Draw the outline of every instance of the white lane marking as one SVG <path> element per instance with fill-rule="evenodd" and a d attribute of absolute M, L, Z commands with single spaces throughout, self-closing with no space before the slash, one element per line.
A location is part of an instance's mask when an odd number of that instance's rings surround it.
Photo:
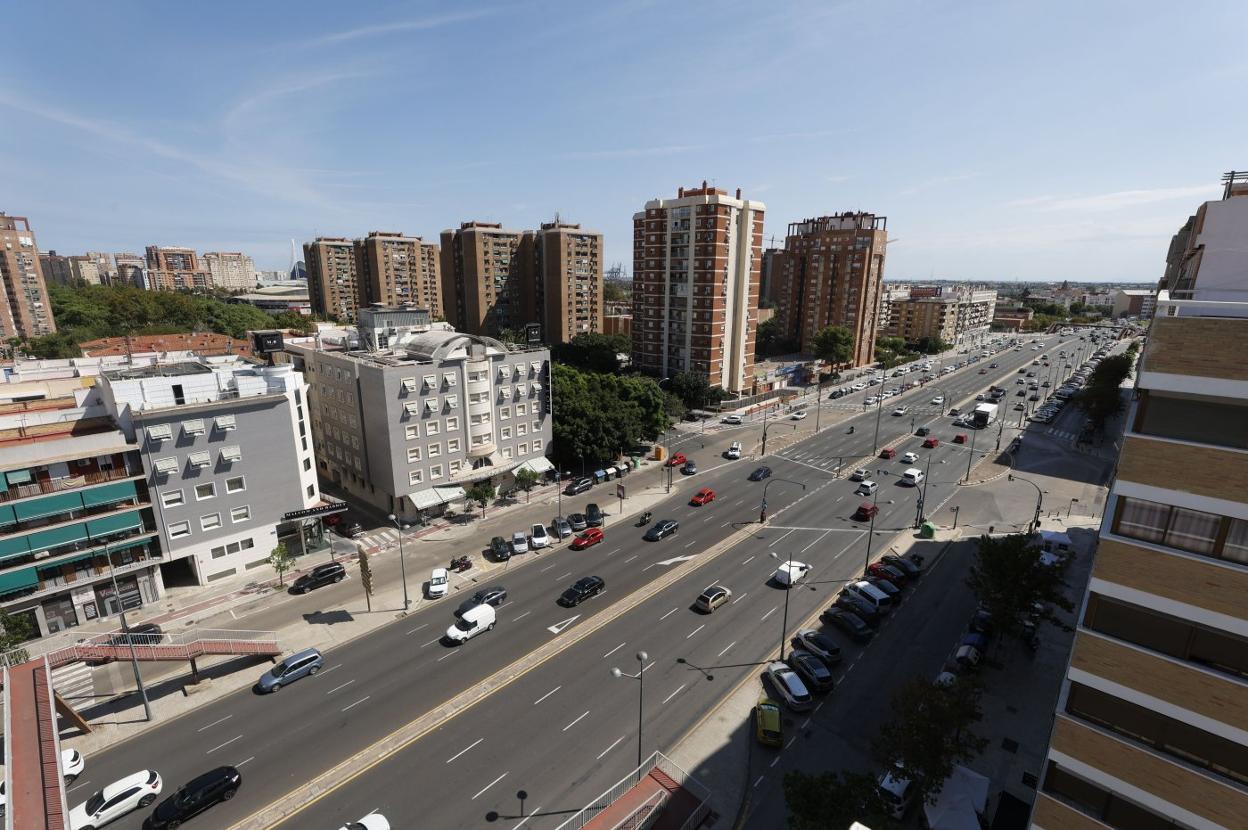
<path fill-rule="evenodd" d="M 350 685 L 355 682 L 355 679 L 352 679 L 326 692 L 327 695 L 332 694 L 337 691 Z"/>
<path fill-rule="evenodd" d="M 204 726 L 197 730 L 197 732 L 202 732 L 231 718 L 233 715 L 227 715 L 222 718 Z"/>
<path fill-rule="evenodd" d="M 638 558 L 638 555 L 635 555 L 625 560 L 624 559 L 624 564 L 626 564 Z"/>
<path fill-rule="evenodd" d="M 327 669 L 325 669 L 321 672 L 322 676 L 337 669 L 342 667 L 342 664 L 337 664 Z"/>
<path fill-rule="evenodd" d="M 624 647 L 625 643 L 623 642 L 602 656 L 604 659 L 608 657 L 612 654 Z"/>
<path fill-rule="evenodd" d="M 784 539 L 789 535 L 795 531 L 793 530 L 788 530 L 787 532 L 768 545 L 769 547 L 773 547 Z"/>
<path fill-rule="evenodd" d="M 705 627 L 705 623 L 697 628 L 687 635 L 686 639 L 690 639 Z"/>
<path fill-rule="evenodd" d="M 753 784 L 753 788 L 757 788 L 759 786 L 766 776 L 760 775 Z"/>
<path fill-rule="evenodd" d="M 341 709 L 344 712 L 368 700 L 372 696 L 365 696 L 365 697 Z"/>
<path fill-rule="evenodd" d="M 679 609 L 673 608 L 662 616 L 659 621 L 662 621 L 673 614 Z"/>
<path fill-rule="evenodd" d="M 533 705 L 537 705 L 542 702 L 561 689 L 561 685 L 557 686 L 542 696 L 538 699 L 534 701 Z"/>
<path fill-rule="evenodd" d="M 91 782 L 87 780 L 75 784 L 75 786 L 71 787 L 66 790 L 67 793 L 72 792 L 85 786 Z"/>
<path fill-rule="evenodd" d="M 564 579 L 572 574 L 572 572 L 568 572 L 564 574 L 556 577 L 556 581 L 560 581 Z"/>
<path fill-rule="evenodd" d="M 557 563 L 549 566 L 540 570 L 539 573 L 544 573 L 556 567 Z"/>
<path fill-rule="evenodd" d="M 451 649 L 445 654 L 441 657 L 437 658 L 437 662 L 444 660 L 457 653 L 460 649 Z"/>
<path fill-rule="evenodd" d="M 778 762 L 780 760 L 780 756 L 778 756 L 769 764 L 769 768 L 774 768 L 774 767 Z"/>
<path fill-rule="evenodd" d="M 811 722 L 811 718 L 808 717 L 803 723 L 800 728 L 800 729 L 804 729 L 808 727 L 809 726 Z"/>
<path fill-rule="evenodd" d="M 704 591 L 718 584 L 719 581 L 717 577 L 716 579 L 707 584 L 704 588 Z"/>
<path fill-rule="evenodd" d="M 609 746 L 601 753 L 597 756 L 596 760 L 600 760 L 616 746 L 622 741 L 624 740 L 624 736 L 619 738 Z"/>
<path fill-rule="evenodd" d="M 830 531 L 826 531 L 818 537 L 808 545 L 801 549 L 800 553 L 804 553 L 810 548 L 819 543 Z"/>
<path fill-rule="evenodd" d="M 749 592 L 744 592 L 734 599 L 731 604 L 735 604 L 746 597 Z"/>
<path fill-rule="evenodd" d="M 761 618 L 760 622 L 765 620 L 780 607 L 776 606 L 770 610 Z"/>
<path fill-rule="evenodd" d="M 407 631 L 406 634 L 409 635 L 424 628 L 428 627 L 429 623 L 426 623 L 421 625 Z"/>
<path fill-rule="evenodd" d="M 717 658 L 722 656 L 730 649 L 735 646 L 737 641 L 734 641 L 727 646 L 717 654 Z"/>
<path fill-rule="evenodd" d="M 752 561 L 755 557 L 755 555 L 752 555 L 742 562 L 742 565 L 745 565 Z"/>
<path fill-rule="evenodd" d="M 789 740 L 785 745 L 786 749 L 790 747 L 795 742 L 796 738 L 796 736 L 792 736 Z"/>
<path fill-rule="evenodd" d="M 547 630 L 554 634 L 558 634 L 560 633 L 574 622 L 579 619 L 580 615 L 576 615 L 547 627 Z"/>
<path fill-rule="evenodd" d="M 440 638 L 436 638 L 423 644 L 419 648 L 424 648 L 435 643 L 439 642 Z"/>
<path fill-rule="evenodd" d="M 669 701 L 686 688 L 687 684 L 683 684 L 670 694 L 663 700 L 661 705 L 666 705 Z"/>
<path fill-rule="evenodd" d="M 589 714 L 588 710 L 564 727 L 562 731 L 565 732 L 581 720 L 585 718 Z"/>
<path fill-rule="evenodd" d="M 542 807 L 539 805 L 533 812 L 526 816 L 517 824 L 513 826 L 512 830 L 518 830 L 532 818 L 538 816 Z"/>
<path fill-rule="evenodd" d="M 532 613 L 531 611 L 527 611 L 514 618 L 513 623 Z"/>
<path fill-rule="evenodd" d="M 510 773 L 505 772 L 476 793 L 471 799 L 474 800 L 500 781 Z"/>
<path fill-rule="evenodd" d="M 620 548 L 616 548 L 606 554 L 608 556 L 610 556 L 617 552 L 619 552 Z"/>
<path fill-rule="evenodd" d="M 253 760 L 255 756 L 251 756 L 246 759 L 233 765 L 236 768 L 240 767 Z"/>
<path fill-rule="evenodd" d="M 239 735 L 234 738 L 207 751 L 205 754 L 210 754 L 215 751 L 224 747 L 238 740 L 242 739 L 243 735 Z"/>
<path fill-rule="evenodd" d="M 483 742 L 484 738 L 480 738 L 447 760 L 445 764 L 449 764 L 463 755 L 476 746 Z"/>
<path fill-rule="evenodd" d="M 687 549 L 693 545 L 696 544 L 696 540 L 692 541 L 691 541 L 684 546 L 685 549 Z"/>

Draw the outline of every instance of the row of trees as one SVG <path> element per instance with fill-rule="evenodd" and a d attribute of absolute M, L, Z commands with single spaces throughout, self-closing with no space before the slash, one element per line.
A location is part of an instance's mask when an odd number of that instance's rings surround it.
<path fill-rule="evenodd" d="M 1138 344 L 1134 341 L 1123 354 L 1115 355 L 1104 358 L 1090 374 L 1087 383 L 1076 399 L 1078 405 L 1087 415 L 1094 430 L 1101 431 L 1108 420 L 1120 412 L 1125 406 L 1121 387 L 1124 381 L 1131 376 L 1138 350 Z"/>
<path fill-rule="evenodd" d="M 82 356 L 78 344 L 101 337 L 152 334 L 169 334 L 207 331 L 239 338 L 252 330 L 277 328 L 311 331 L 315 325 L 312 320 L 294 312 L 272 315 L 250 305 L 229 303 L 212 296 L 180 292 L 147 291 L 131 286 L 85 285 L 70 287 L 52 285 L 48 287 L 53 316 L 58 329 L 57 334 L 11 343 L 29 356 L 46 359 Z"/>

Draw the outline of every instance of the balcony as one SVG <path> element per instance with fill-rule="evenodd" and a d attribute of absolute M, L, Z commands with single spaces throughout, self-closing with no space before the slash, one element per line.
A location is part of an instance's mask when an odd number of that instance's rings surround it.
<path fill-rule="evenodd" d="M 109 482 L 142 476 L 143 472 L 139 466 L 127 463 L 122 466 L 111 469 L 88 472 L 79 475 L 40 479 L 39 476 L 47 472 L 48 467 L 31 468 L 29 472 L 34 480 L 29 483 L 12 485 L 0 490 L 0 503 L 10 502 L 42 495 L 47 495 L 85 488 Z"/>
<path fill-rule="evenodd" d="M 91 582 L 108 574 L 108 555 L 112 555 L 115 572 L 118 576 L 163 562 L 160 547 L 152 536 L 155 531 L 147 531 L 143 535 L 133 536 L 117 535 L 110 539 L 101 539 L 96 547 L 74 555 L 25 567 L 12 567 L 0 572 L 0 602 L 6 603 L 21 599 L 27 600 L 57 593 L 67 587 Z"/>

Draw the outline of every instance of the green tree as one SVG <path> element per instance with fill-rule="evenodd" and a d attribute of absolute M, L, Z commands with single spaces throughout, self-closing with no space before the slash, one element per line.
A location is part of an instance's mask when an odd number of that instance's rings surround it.
<path fill-rule="evenodd" d="M 1064 594 L 1065 586 L 1060 568 L 1048 567 L 1041 564 L 1041 551 L 1028 534 L 1014 534 L 1002 537 L 980 536 L 974 562 L 965 582 L 979 599 L 982 608 L 991 615 L 994 628 L 1002 635 L 1021 633 L 1024 622 L 1036 614 L 1036 608 L 1055 606 L 1068 611 L 1074 607 Z M 1046 610 L 1042 616 L 1056 623 L 1051 611 Z"/>
<path fill-rule="evenodd" d="M 23 341 L 19 347 L 20 351 L 31 358 L 40 359 L 53 359 L 76 358 L 82 356 L 82 352 L 70 333 L 58 332 Z"/>
<path fill-rule="evenodd" d="M 721 388 L 711 386 L 706 376 L 689 372 L 679 372 L 672 376 L 668 385 L 668 390 L 677 396 L 688 409 L 704 409 L 716 404 L 727 396 Z"/>
<path fill-rule="evenodd" d="M 779 319 L 774 316 L 758 325 L 756 332 L 756 354 L 767 357 L 794 353 L 799 350 L 798 343 L 792 338 L 785 335 L 781 328 Z"/>
<path fill-rule="evenodd" d="M 664 393 L 652 378 L 639 375 L 625 376 L 587 372 L 556 362 L 552 371 L 554 392 L 553 455 L 561 468 L 578 467 L 582 461 L 589 463 L 607 460 L 636 444 L 656 437 L 668 427 Z"/>
<path fill-rule="evenodd" d="M 815 356 L 835 366 L 848 363 L 852 358 L 854 347 L 854 335 L 847 327 L 832 325 L 824 328 L 818 332 L 812 340 L 810 349 Z"/>
<path fill-rule="evenodd" d="M 0 654 L 6 655 L 7 664 L 12 665 L 23 662 L 28 658 L 27 652 L 19 647 L 34 637 L 36 633 L 34 625 L 29 615 L 25 613 L 11 615 L 0 609 Z"/>
<path fill-rule="evenodd" d="M 1077 404 L 1085 411 L 1095 430 L 1102 430 L 1106 422 L 1124 408 L 1123 382 L 1131 376 L 1134 363 L 1134 353 L 1128 354 L 1124 353 L 1107 357 L 1101 361 L 1089 376 L 1087 384 L 1076 398 Z"/>
<path fill-rule="evenodd" d="M 284 573 L 291 569 L 294 563 L 294 557 L 290 555 L 285 543 L 280 542 L 272 550 L 268 558 L 268 563 L 277 573 L 279 577 L 279 586 L 284 585 Z"/>
<path fill-rule="evenodd" d="M 914 347 L 915 351 L 922 354 L 933 355 L 948 350 L 952 346 L 938 337 L 933 337 L 925 336 L 917 340 Z"/>
<path fill-rule="evenodd" d="M 913 677 L 892 697 L 891 714 L 885 721 L 873 744 L 873 754 L 883 767 L 898 770 L 895 774 L 910 780 L 920 801 L 932 802 L 957 764 L 968 762 L 982 752 L 988 740 L 973 733 L 970 728 L 981 719 L 980 690 L 972 678 L 963 677 L 948 685 Z"/>
<path fill-rule="evenodd" d="M 631 348 L 631 339 L 622 335 L 608 335 L 593 333 L 583 333 L 575 336 L 567 343 L 555 344 L 552 348 L 552 359 L 585 371 L 608 373 L 616 373 L 620 371 L 619 353 L 627 354 Z"/>
<path fill-rule="evenodd" d="M 484 518 L 486 514 L 486 507 L 496 496 L 496 488 L 492 480 L 486 479 L 471 485 L 466 491 L 466 495 L 469 501 L 475 502 L 482 509 L 482 517 Z"/>
<path fill-rule="evenodd" d="M 873 827 L 887 826 L 887 808 L 879 794 L 876 776 L 868 773 L 836 772 L 809 774 L 792 770 L 784 775 L 783 787 L 788 814 L 788 827 L 792 830 L 846 830 L 855 822 L 864 822 Z"/>
<path fill-rule="evenodd" d="M 603 288 L 603 298 L 605 302 L 614 303 L 626 302 L 630 299 L 630 295 L 619 283 L 612 281 L 604 281 Z"/>
<path fill-rule="evenodd" d="M 540 475 L 527 467 L 519 470 L 514 474 L 516 487 L 526 493 L 526 504 L 531 500 L 531 491 L 541 479 Z"/>

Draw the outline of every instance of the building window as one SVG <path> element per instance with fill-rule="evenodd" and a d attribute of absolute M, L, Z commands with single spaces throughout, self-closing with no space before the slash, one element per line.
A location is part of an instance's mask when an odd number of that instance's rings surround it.
<path fill-rule="evenodd" d="M 207 531 L 221 527 L 221 518 L 219 513 L 214 513 L 205 515 L 200 517 L 201 529 Z"/>
<path fill-rule="evenodd" d="M 446 420 L 446 431 L 448 432 L 457 431 L 459 427 L 458 426 L 458 417 L 448 417 Z"/>
<path fill-rule="evenodd" d="M 172 437 L 171 425 L 165 424 L 151 426 L 147 428 L 147 435 L 150 441 L 157 442 L 168 440 Z"/>
<path fill-rule="evenodd" d="M 168 534 L 170 539 L 176 539 L 189 536 L 191 532 L 189 521 L 180 521 L 168 524 Z"/>
<path fill-rule="evenodd" d="M 211 557 L 214 559 L 224 558 L 227 554 L 226 546 L 218 546 L 211 549 Z"/>
<path fill-rule="evenodd" d="M 501 439 L 505 440 L 509 440 L 512 435 L 512 431 L 511 427 L 501 427 Z"/>
<path fill-rule="evenodd" d="M 501 449 L 504 459 L 511 459 L 513 456 L 512 449 L 509 447 L 505 447 Z"/>
<path fill-rule="evenodd" d="M 440 421 L 433 420 L 426 423 L 426 436 L 432 436 L 440 434 Z"/>
<path fill-rule="evenodd" d="M 449 462 L 449 474 L 454 475 L 460 471 L 462 467 L 462 461 L 457 460 Z"/>
<path fill-rule="evenodd" d="M 176 472 L 179 466 L 177 458 L 173 457 L 165 457 L 156 460 L 153 465 L 155 471 L 159 474 L 164 475 L 168 475 Z"/>
<path fill-rule="evenodd" d="M 307 497 L 311 499 L 316 497 L 316 490 L 315 485 L 308 485 L 306 489 L 306 493 Z"/>
<path fill-rule="evenodd" d="M 218 430 L 223 431 L 230 431 L 236 429 L 236 417 L 232 414 L 218 416 L 215 420 L 215 425 Z"/>
<path fill-rule="evenodd" d="M 460 439 L 448 439 L 447 444 L 447 450 L 448 454 L 455 453 L 460 451 Z"/>
<path fill-rule="evenodd" d="M 224 463 L 234 463 L 241 460 L 241 447 L 237 445 L 229 445 L 221 448 L 221 458 Z"/>
<path fill-rule="evenodd" d="M 499 410 L 499 415 L 501 420 L 507 420 L 511 418 L 511 407 L 501 407 Z"/>
<path fill-rule="evenodd" d="M 405 427 L 405 440 L 413 440 L 420 437 L 419 426 L 417 425 L 414 425 Z"/>
<path fill-rule="evenodd" d="M 1245 548 L 1246 523 L 1241 520 L 1187 508 L 1162 504 L 1132 497 L 1120 496 L 1113 525 L 1113 532 L 1119 535 L 1206 556 L 1248 564 L 1248 552 Z"/>
<path fill-rule="evenodd" d="M 1181 660 L 1188 661 L 1241 678 L 1248 678 L 1248 639 L 1231 633 L 1207 627 L 1136 605 L 1093 593 L 1089 597 L 1083 621 L 1084 628 Z"/>
<path fill-rule="evenodd" d="M 208 483 L 195 486 L 195 495 L 197 500 L 209 499 L 215 497 L 215 485 L 210 482 Z"/>
<path fill-rule="evenodd" d="M 425 375 L 423 378 L 423 384 L 426 390 L 430 390 L 436 387 L 436 375 Z"/>
<path fill-rule="evenodd" d="M 190 419 L 182 423 L 184 433 L 189 436 L 196 436 L 205 434 L 205 427 L 203 419 Z"/>
<path fill-rule="evenodd" d="M 535 434 L 540 433 L 541 429 L 540 421 L 533 421 L 531 427 L 531 431 Z"/>
<path fill-rule="evenodd" d="M 211 456 L 209 452 L 205 451 L 191 452 L 188 457 L 191 466 L 198 468 L 208 467 L 211 463 Z"/>
<path fill-rule="evenodd" d="M 527 442 L 523 442 L 519 444 L 518 449 L 519 454 L 523 456 L 528 454 L 528 448 L 529 446 Z"/>
<path fill-rule="evenodd" d="M 417 485 L 423 483 L 423 472 L 420 470 L 409 471 L 409 485 Z"/>
<path fill-rule="evenodd" d="M 524 404 L 516 404 L 515 411 L 517 416 L 522 416 L 527 415 L 527 406 Z"/>
<path fill-rule="evenodd" d="M 440 479 L 443 475 L 443 468 L 440 464 L 431 466 L 429 471 L 430 475 L 430 479 Z"/>
<path fill-rule="evenodd" d="M 226 485 L 227 493 L 233 493 L 245 491 L 245 478 L 241 476 L 226 479 Z"/>
<path fill-rule="evenodd" d="M 250 510 L 249 506 L 239 506 L 231 509 L 231 521 L 235 523 L 246 521 L 250 519 Z"/>
<path fill-rule="evenodd" d="M 543 443 L 541 439 L 536 439 L 532 442 L 533 446 L 534 452 L 537 452 L 541 450 L 543 446 Z"/>
<path fill-rule="evenodd" d="M 523 436 L 527 434 L 527 424 L 521 423 L 516 425 L 516 434 L 519 436 Z"/>
<path fill-rule="evenodd" d="M 312 464 L 310 458 L 303 458 L 303 467 L 304 471 L 310 471 L 312 468 Z"/>
<path fill-rule="evenodd" d="M 183 491 L 179 489 L 178 490 L 166 491 L 161 494 L 161 503 L 166 508 L 179 506 L 185 503 Z"/>
<path fill-rule="evenodd" d="M 436 442 L 428 445 L 427 449 L 429 458 L 437 457 L 441 455 L 441 444 Z"/>

